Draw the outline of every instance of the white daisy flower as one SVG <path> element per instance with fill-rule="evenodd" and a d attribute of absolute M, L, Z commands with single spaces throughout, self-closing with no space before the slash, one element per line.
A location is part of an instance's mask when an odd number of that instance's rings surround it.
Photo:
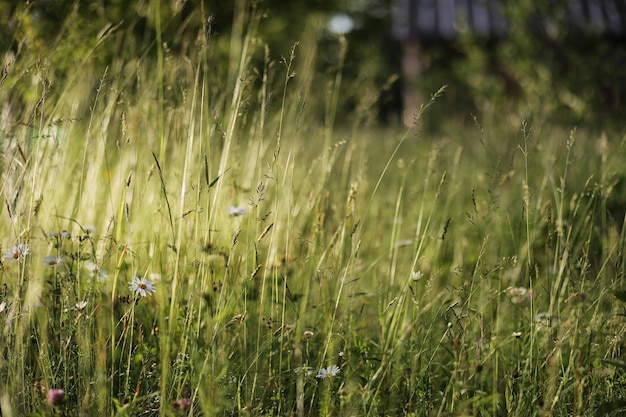
<path fill-rule="evenodd" d="M 234 216 L 234 217 L 246 215 L 247 213 L 246 209 L 242 207 L 230 206 L 229 205 L 228 210 L 229 215 Z"/>
<path fill-rule="evenodd" d="M 413 240 L 411 239 L 403 239 L 405 240 L 400 240 L 394 243 L 394 247 L 397 248 L 399 248 L 411 245 L 413 242 Z"/>
<path fill-rule="evenodd" d="M 90 276 L 92 277 L 96 277 L 99 282 L 101 282 L 105 281 L 108 277 L 108 273 L 100 268 L 96 263 L 90 261 L 86 261 L 84 264 L 85 267 L 88 271 Z"/>
<path fill-rule="evenodd" d="M 547 312 L 541 312 L 536 314 L 534 318 L 535 322 L 542 324 L 550 324 L 551 320 L 551 315 Z"/>
<path fill-rule="evenodd" d="M 64 264 L 65 260 L 62 258 L 58 257 L 51 255 L 53 256 L 48 256 L 44 258 L 44 265 L 51 267 L 56 267 L 60 265 Z"/>
<path fill-rule="evenodd" d="M 338 365 L 333 365 L 326 368 L 324 368 L 320 369 L 319 373 L 314 377 L 319 380 L 323 380 L 327 378 L 331 378 L 336 376 L 340 373 L 340 369 Z"/>
<path fill-rule="evenodd" d="M 145 297 L 154 293 L 156 289 L 153 282 L 145 278 L 135 277 L 129 284 L 129 290 L 135 293 L 136 296 Z"/>
<path fill-rule="evenodd" d="M 8 249 L 4 252 L 4 259 L 8 261 L 19 261 L 23 259 L 27 255 L 31 252 L 29 248 L 26 244 L 19 244 L 12 247 Z"/>
<path fill-rule="evenodd" d="M 411 279 L 414 281 L 418 281 L 423 277 L 423 273 L 420 271 L 411 271 Z"/>
<path fill-rule="evenodd" d="M 84 310 L 88 303 L 89 302 L 82 300 L 84 301 L 80 301 L 76 302 L 75 307 L 76 309 L 81 311 Z"/>
<path fill-rule="evenodd" d="M 523 302 L 532 296 L 532 292 L 528 289 L 523 287 L 514 287 L 507 290 L 511 299 L 512 304 L 519 304 Z"/>

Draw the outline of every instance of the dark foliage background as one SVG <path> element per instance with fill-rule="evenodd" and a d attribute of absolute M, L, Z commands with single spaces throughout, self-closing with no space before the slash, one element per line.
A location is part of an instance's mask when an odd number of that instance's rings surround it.
<path fill-rule="evenodd" d="M 343 74 L 339 110 L 353 116 L 345 120 L 364 119 L 386 123 L 398 123 L 401 107 L 400 44 L 391 37 L 390 0 L 309 0 L 305 2 L 274 0 L 245 1 L 157 0 L 41 0 L 26 2 L 0 2 L 0 51 L 5 57 L 4 67 L 27 56 L 41 56 L 57 80 L 62 79 L 68 70 L 84 64 L 85 55 L 91 51 L 90 62 L 103 70 L 113 59 L 156 58 L 157 31 L 161 30 L 161 39 L 170 54 L 192 55 L 208 31 L 207 21 L 212 15 L 211 36 L 224 39 L 247 23 L 236 21 L 250 19 L 252 10 L 261 17 L 258 26 L 258 42 L 267 46 L 274 60 L 287 55 L 294 43 L 307 37 L 307 31 L 318 30 L 312 38 L 316 46 L 315 65 L 322 74 L 341 69 Z M 452 115 L 463 122 L 470 122 L 473 114 L 501 112 L 525 113 L 528 117 L 549 118 L 568 124 L 620 124 L 626 101 L 626 50 L 624 38 L 569 28 L 562 23 L 562 8 L 539 6 L 530 0 L 509 3 L 510 32 L 507 37 L 498 41 L 475 38 L 470 34 L 451 41 L 425 43 L 424 76 L 419 87 L 426 98 L 444 84 L 449 87 L 432 111 L 427 126 L 436 127 Z M 339 12 L 348 14 L 355 22 L 354 29 L 346 35 L 345 61 L 338 66 L 341 46 L 337 36 L 325 30 L 327 19 Z M 538 12 L 554 23 L 548 32 L 536 25 Z M 263 47 L 258 47 L 251 65 L 260 67 L 264 57 Z M 226 47 L 214 52 L 217 58 L 227 60 L 231 52 Z M 107 41 L 94 48 L 106 36 Z"/>

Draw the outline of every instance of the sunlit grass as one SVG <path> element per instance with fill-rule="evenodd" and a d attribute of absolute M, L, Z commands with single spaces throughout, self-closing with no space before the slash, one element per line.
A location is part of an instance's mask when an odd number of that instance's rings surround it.
<path fill-rule="evenodd" d="M 237 67 L 228 86 L 215 75 L 229 72 L 203 50 L 191 58 L 166 55 L 154 69 L 149 59 L 113 63 L 95 81 L 81 69 L 51 90 L 46 66 L 22 56 L 0 92 L 3 150 L 1 240 L 2 244 L 0 398 L 1 415 L 232 415 L 598 415 L 622 408 L 623 384 L 619 361 L 623 340 L 623 307 L 615 296 L 624 277 L 623 138 L 621 132 L 594 133 L 507 119 L 485 132 L 477 116 L 475 129 L 451 125 L 436 137 L 420 131 L 420 114 L 412 130 L 365 128 L 359 116 L 354 127 L 341 124 L 336 105 L 341 86 L 341 62 L 330 74 L 292 73 L 300 58 L 297 46 L 280 63 L 266 58 L 260 69 L 251 64 L 253 23 L 240 46 Z M 327 86 L 302 97 L 297 90 L 299 77 Z M 305 100 L 327 103 L 322 122 L 306 110 Z"/>

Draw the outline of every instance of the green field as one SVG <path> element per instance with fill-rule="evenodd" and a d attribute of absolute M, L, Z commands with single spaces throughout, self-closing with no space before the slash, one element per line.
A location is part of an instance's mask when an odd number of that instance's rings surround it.
<path fill-rule="evenodd" d="M 342 112 L 342 42 L 338 40 L 337 60 L 331 69 L 320 73 L 310 63 L 317 51 L 304 39 L 283 57 L 258 43 L 253 23 L 243 28 L 240 44 L 219 36 L 181 53 L 154 46 L 157 53 L 100 63 L 97 58 L 101 44 L 116 43 L 113 31 L 90 41 L 68 61 L 63 47 L 45 55 L 20 55 L 6 66 L 0 86 L 1 189 L 2 193 L 0 295 L 0 416 L 200 415 L 329 416 L 617 416 L 626 409 L 626 362 L 620 359 L 624 347 L 626 294 L 625 290 L 626 136 L 613 128 L 562 126 L 536 114 L 498 111 L 477 114 L 469 125 L 452 116 L 436 129 L 423 129 L 432 109 L 445 113 L 444 88 L 425 104 L 411 128 L 376 125 L 373 109 L 377 87 L 365 83 L 351 114 Z M 55 75 L 57 66 L 64 66 L 64 77 Z"/>

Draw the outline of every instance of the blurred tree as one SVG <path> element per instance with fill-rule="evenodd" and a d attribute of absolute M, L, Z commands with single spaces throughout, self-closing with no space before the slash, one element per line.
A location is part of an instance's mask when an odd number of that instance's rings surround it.
<path fill-rule="evenodd" d="M 93 0 L 88 2 L 76 0 L 39 0 L 25 3 L 8 2 L 0 4 L 0 18 L 8 24 L 0 25 L 0 51 L 18 55 L 40 56 L 51 60 L 62 57 L 49 65 L 55 76 L 59 77 L 81 64 L 81 60 L 98 45 L 94 58 L 103 68 L 115 59 L 129 60 L 151 55 L 156 57 L 157 30 L 161 32 L 160 38 L 168 52 L 189 57 L 206 29 L 207 18 L 212 17 L 211 36 L 221 39 L 230 39 L 230 50 L 217 51 L 220 58 L 237 60 L 237 39 L 242 37 L 246 21 L 253 9 L 262 17 L 258 29 L 255 58 L 257 67 L 261 67 L 264 59 L 263 44 L 268 44 L 271 59 L 277 61 L 288 54 L 295 42 L 303 41 L 296 52 L 298 59 L 314 59 L 313 66 L 327 75 L 338 70 L 339 42 L 337 35 L 326 29 L 325 24 L 329 17 L 342 12 L 353 21 L 354 29 L 348 34 L 346 65 L 341 70 L 345 72 L 341 108 L 373 108 L 378 100 L 368 96 L 369 105 L 362 101 L 363 81 L 369 83 L 369 88 L 386 88 L 387 102 L 394 102 L 389 97 L 390 79 L 399 56 L 389 35 L 389 14 L 390 0 L 310 0 L 306 2 L 285 2 L 281 0 L 237 0 L 228 2 L 192 0 Z M 113 33 L 117 36 L 105 43 L 99 44 L 103 37 Z"/>
<path fill-rule="evenodd" d="M 317 89 L 340 88 L 338 108 L 359 123 L 369 123 L 376 119 L 399 120 L 401 102 L 398 76 L 401 66 L 401 46 L 391 38 L 391 0 L 311 0 L 304 2 L 269 0 L 204 1 L 200 0 L 39 0 L 20 2 L 0 2 L 0 52 L 10 61 L 26 55 L 51 60 L 49 68 L 57 78 L 80 66 L 86 55 L 102 69 L 116 59 L 128 62 L 144 57 L 157 57 L 157 31 L 167 53 L 191 57 L 206 34 L 207 20 L 212 15 L 211 36 L 220 41 L 221 49 L 214 52 L 216 59 L 231 60 L 231 67 L 237 64 L 237 38 L 241 38 L 251 11 L 256 10 L 260 19 L 254 46 L 253 67 L 263 68 L 265 57 L 263 45 L 268 45 L 270 60 L 277 61 L 288 55 L 295 42 L 300 41 L 296 54 L 296 63 L 301 63 L 298 77 L 306 78 L 299 87 L 306 93 L 314 83 Z M 487 111 L 518 100 L 526 100 L 527 105 L 547 117 L 557 116 L 566 121 L 588 121 L 616 115 L 623 111 L 626 94 L 626 82 L 622 68 L 626 58 L 623 37 L 590 32 L 573 31 L 563 24 L 561 2 L 549 2 L 538 8 L 535 1 L 508 2 L 507 17 L 510 23 L 507 37 L 496 43 L 483 40 L 470 34 L 442 42 L 434 40 L 427 45 L 423 84 L 424 94 L 431 94 L 444 84 L 452 85 L 443 100 L 446 105 L 441 117 L 448 117 L 451 109 L 468 115 L 468 109 Z M 332 16 L 340 16 L 349 29 L 341 36 L 325 25 Z M 542 30 L 531 22 L 539 11 L 553 23 L 547 30 Z M 314 70 L 316 79 L 302 72 Z M 343 77 L 337 80 L 333 75 L 340 70 Z"/>
<path fill-rule="evenodd" d="M 567 123 L 595 123 L 602 124 L 612 122 L 622 123 L 620 115 L 626 110 L 626 73 L 620 69 L 626 62 L 626 21 L 622 19 L 626 11 L 626 2 L 616 0 L 613 5 L 624 8 L 605 15 L 606 22 L 599 26 L 591 20 L 592 16 L 579 11 L 568 1 L 558 1 L 539 4 L 526 0 L 508 5 L 508 18 L 512 24 L 509 36 L 499 45 L 496 54 L 501 66 L 516 77 L 524 88 L 524 97 L 529 107 L 537 110 L 537 116 L 548 117 Z M 621 19 L 622 25 L 608 26 L 609 20 Z M 600 3 L 589 1 L 587 7 L 601 7 Z"/>
<path fill-rule="evenodd" d="M 442 100 L 447 114 L 452 108 L 467 113 L 501 114 L 504 108 L 514 113 L 532 113 L 539 118 L 559 120 L 565 123 L 603 123 L 621 120 L 617 116 L 623 112 L 626 95 L 626 78 L 620 69 L 626 61 L 626 49 L 623 41 L 626 36 L 626 0 L 608 0 L 601 2 L 590 0 L 553 0 L 539 3 L 533 0 L 456 1 L 395 0 L 400 11 L 394 24 L 394 32 L 401 42 L 419 44 L 422 71 L 419 83 L 422 93 L 427 96 L 444 84 L 450 86 Z M 485 5 L 500 9 L 504 13 L 467 13 L 468 6 L 485 9 Z M 467 25 L 459 24 L 459 16 L 467 15 L 484 17 L 473 22 L 468 18 L 470 30 L 463 30 Z M 438 6 L 436 23 L 423 16 L 433 15 Z M 498 18 L 502 27 L 493 34 L 490 28 L 497 28 Z"/>

